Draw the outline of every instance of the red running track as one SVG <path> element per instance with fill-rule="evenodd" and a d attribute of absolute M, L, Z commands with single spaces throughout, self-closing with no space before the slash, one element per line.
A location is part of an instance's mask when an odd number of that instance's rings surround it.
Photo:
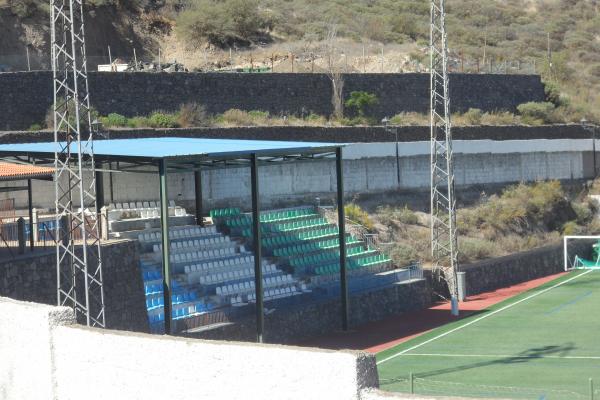
<path fill-rule="evenodd" d="M 343 349 L 363 350 L 372 353 L 377 353 L 397 345 L 457 319 L 450 314 L 450 302 L 441 302 L 435 304 L 430 308 L 389 317 L 383 320 L 366 324 L 348 332 L 338 332 L 313 339 L 299 345 L 338 350 Z M 488 308 L 502 301 L 544 284 L 565 274 L 563 273 L 556 274 L 473 296 L 468 297 L 466 301 L 460 304 L 461 314 L 458 319 L 464 318 Z"/>

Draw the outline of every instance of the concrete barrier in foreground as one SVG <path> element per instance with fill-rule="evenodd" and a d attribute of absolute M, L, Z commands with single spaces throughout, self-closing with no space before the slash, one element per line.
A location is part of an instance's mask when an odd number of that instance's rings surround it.
<path fill-rule="evenodd" d="M 25 400 L 50 399 L 65 400 L 126 399 L 161 400 L 168 398 L 181 400 L 192 399 L 318 399 L 339 400 L 360 399 L 362 390 L 377 387 L 378 379 L 374 356 L 359 352 L 312 349 L 283 346 L 197 340 L 87 328 L 75 324 L 72 311 L 68 308 L 21 302 L 0 297 L 0 398 L 4 400 Z"/>

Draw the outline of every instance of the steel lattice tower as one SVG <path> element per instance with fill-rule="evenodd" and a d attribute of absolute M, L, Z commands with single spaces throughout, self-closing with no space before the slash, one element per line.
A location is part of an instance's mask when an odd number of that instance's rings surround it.
<path fill-rule="evenodd" d="M 458 263 L 457 254 L 458 248 L 456 226 L 456 203 L 454 187 L 453 157 L 450 110 L 450 100 L 448 76 L 448 57 L 447 38 L 445 26 L 445 0 L 431 0 L 430 51 L 430 77 L 431 81 L 430 106 L 431 138 L 431 241 L 433 265 L 438 275 L 447 282 L 452 301 L 452 313 L 458 315 L 458 294 L 457 273 Z"/>
<path fill-rule="evenodd" d="M 56 146 L 55 155 L 55 179 L 57 286 L 58 304 L 74 308 L 77 320 L 90 326 L 105 327 L 104 301 L 99 229 L 96 204 L 96 178 L 93 151 L 93 140 L 88 89 L 83 12 L 83 0 L 50 0 L 51 14 L 51 45 L 54 95 L 54 137 Z"/>

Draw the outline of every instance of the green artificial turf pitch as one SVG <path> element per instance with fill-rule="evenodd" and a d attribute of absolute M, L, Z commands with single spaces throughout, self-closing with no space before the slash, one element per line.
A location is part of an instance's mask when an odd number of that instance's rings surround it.
<path fill-rule="evenodd" d="M 413 391 L 419 394 L 516 399 L 590 399 L 590 377 L 594 380 L 595 399 L 600 399 L 600 271 L 585 270 L 572 272 L 544 285 L 504 301 L 480 313 L 441 327 L 400 345 L 377 354 L 381 390 L 409 393 L 410 388 L 409 377 L 413 373 Z"/>

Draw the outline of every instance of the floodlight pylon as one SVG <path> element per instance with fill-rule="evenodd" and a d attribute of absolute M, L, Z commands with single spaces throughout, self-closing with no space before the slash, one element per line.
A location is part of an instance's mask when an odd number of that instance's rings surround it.
<path fill-rule="evenodd" d="M 457 280 L 458 262 L 458 244 L 456 226 L 456 203 L 454 183 L 453 154 L 451 127 L 449 82 L 448 75 L 448 49 L 445 22 L 445 0 L 431 0 L 430 47 L 430 79 L 431 171 L 431 248 L 434 272 L 447 282 L 452 302 L 452 313 L 458 316 L 458 284 Z"/>
<path fill-rule="evenodd" d="M 73 307 L 78 322 L 97 327 L 105 327 L 105 316 L 102 265 L 96 198 L 95 170 L 86 59 L 83 0 L 50 0 L 51 34 L 51 49 L 54 96 L 53 114 L 54 120 L 55 162 L 56 251 L 57 269 L 57 305 Z"/>

